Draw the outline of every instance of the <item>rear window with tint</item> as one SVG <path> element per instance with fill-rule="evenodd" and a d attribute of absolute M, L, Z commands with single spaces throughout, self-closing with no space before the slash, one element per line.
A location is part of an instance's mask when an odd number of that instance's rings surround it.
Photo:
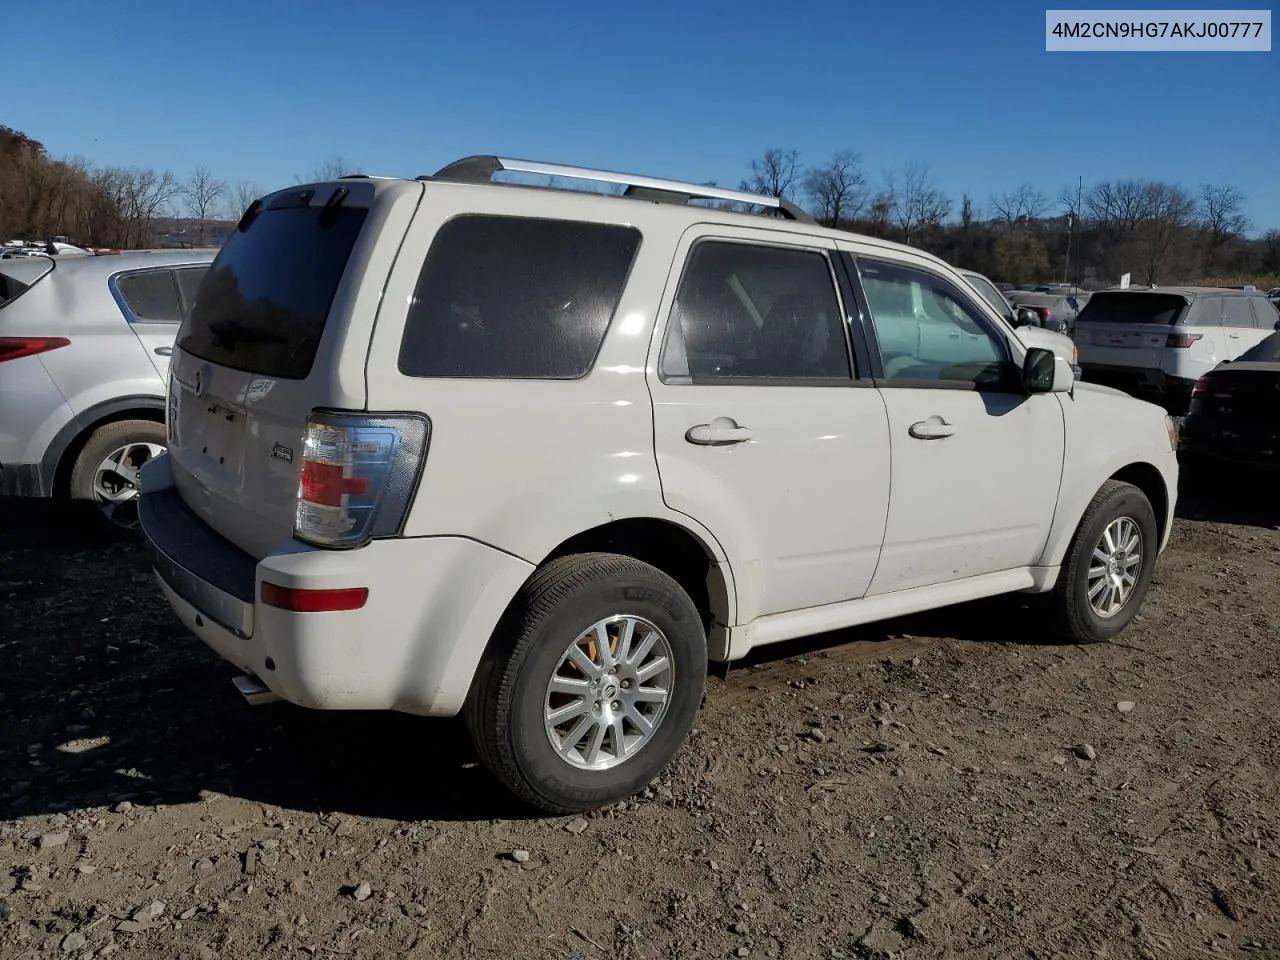
<path fill-rule="evenodd" d="M 321 201 L 308 206 L 295 198 L 265 209 L 228 238 L 199 287 L 199 296 L 179 336 L 179 348 L 213 363 L 266 376 L 301 380 L 309 374 L 330 308 L 355 243 L 368 213 L 365 208 L 336 205 L 325 210 Z"/>
<path fill-rule="evenodd" d="M 1182 297 L 1170 294 L 1148 293 L 1094 293 L 1078 317 L 1078 322 L 1109 323 L 1123 324 L 1134 323 L 1173 325 L 1187 304 Z"/>
<path fill-rule="evenodd" d="M 1242 297 L 1226 297 L 1224 301 L 1224 312 L 1222 322 L 1222 326 L 1241 328 L 1255 328 L 1253 313 L 1248 298 Z"/>
<path fill-rule="evenodd" d="M 116 279 L 116 286 L 121 296 L 136 319 L 151 322 L 179 322 L 183 318 L 177 290 L 171 269 L 158 269 L 121 276 Z"/>
<path fill-rule="evenodd" d="M 402 373 L 416 377 L 572 379 L 585 375 L 592 365 L 619 300 L 641 239 L 635 228 L 606 224 L 503 216 L 465 215 L 449 221 L 439 229 L 425 260 L 408 313 L 397 365 Z"/>

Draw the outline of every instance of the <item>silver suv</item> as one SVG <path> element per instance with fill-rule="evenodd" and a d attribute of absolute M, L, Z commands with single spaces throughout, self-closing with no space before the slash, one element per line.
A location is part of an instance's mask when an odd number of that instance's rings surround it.
<path fill-rule="evenodd" d="M 137 470 L 164 448 L 166 379 L 176 331 L 217 251 L 184 249 L 68 259 L 37 257 L 0 262 L 0 495 L 67 497 L 95 502 L 110 528 L 136 528 Z"/>

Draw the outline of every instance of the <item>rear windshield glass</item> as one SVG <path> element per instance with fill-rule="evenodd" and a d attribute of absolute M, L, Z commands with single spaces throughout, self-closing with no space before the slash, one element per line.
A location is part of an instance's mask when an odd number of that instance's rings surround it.
<path fill-rule="evenodd" d="M 424 262 L 407 318 L 398 360 L 400 372 L 413 377 L 572 379 L 585 375 L 592 365 L 623 290 L 641 236 L 635 228 L 606 224 L 499 216 L 469 215 L 452 219 L 440 228 Z"/>
<path fill-rule="evenodd" d="M 1078 322 L 1111 323 L 1121 324 L 1132 323 L 1171 325 L 1175 323 L 1187 303 L 1182 297 L 1170 294 L 1148 293 L 1094 293 L 1078 317 Z"/>
<path fill-rule="evenodd" d="M 318 205 L 269 207 L 251 220 L 245 230 L 232 232 L 200 285 L 197 300 L 179 336 L 180 349 L 214 363 L 271 377 L 302 380 L 309 374 L 332 301 L 368 211 L 364 208 L 336 206 L 324 211 Z"/>
<path fill-rule="evenodd" d="M 48 257 L 32 257 L 0 260 L 0 308 L 17 297 L 54 268 L 54 262 Z"/>

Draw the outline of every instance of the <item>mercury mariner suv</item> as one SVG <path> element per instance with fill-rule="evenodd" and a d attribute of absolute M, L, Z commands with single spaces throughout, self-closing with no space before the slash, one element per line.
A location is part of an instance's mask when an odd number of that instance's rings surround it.
<path fill-rule="evenodd" d="M 1073 378 L 1071 343 L 1043 329 L 1012 329 L 956 269 L 918 249 L 820 227 L 786 200 L 644 177 L 492 157 L 468 157 L 419 180 L 357 176 L 281 189 L 252 203 L 212 264 L 176 337 L 167 400 L 167 451 L 144 467 L 139 512 L 162 592 L 187 628 L 243 672 L 235 681 L 251 701 L 279 699 L 315 709 L 386 709 L 430 716 L 463 714 L 483 763 L 513 793 L 545 811 L 578 812 L 643 790 L 679 749 L 701 704 L 708 661 L 733 661 L 764 645 L 1001 593 L 1043 594 L 1044 626 L 1076 642 L 1106 641 L 1138 612 L 1171 528 L 1177 484 L 1174 431 L 1161 408 Z"/>

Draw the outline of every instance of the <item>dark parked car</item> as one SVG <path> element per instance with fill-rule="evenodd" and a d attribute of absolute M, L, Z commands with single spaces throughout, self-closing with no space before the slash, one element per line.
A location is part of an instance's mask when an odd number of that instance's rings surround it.
<path fill-rule="evenodd" d="M 1193 389 L 1189 412 L 1181 428 L 1180 456 L 1189 466 L 1202 465 L 1214 460 L 1280 469 L 1280 331 L 1276 331 L 1234 360 L 1225 361 L 1199 379 Z"/>

